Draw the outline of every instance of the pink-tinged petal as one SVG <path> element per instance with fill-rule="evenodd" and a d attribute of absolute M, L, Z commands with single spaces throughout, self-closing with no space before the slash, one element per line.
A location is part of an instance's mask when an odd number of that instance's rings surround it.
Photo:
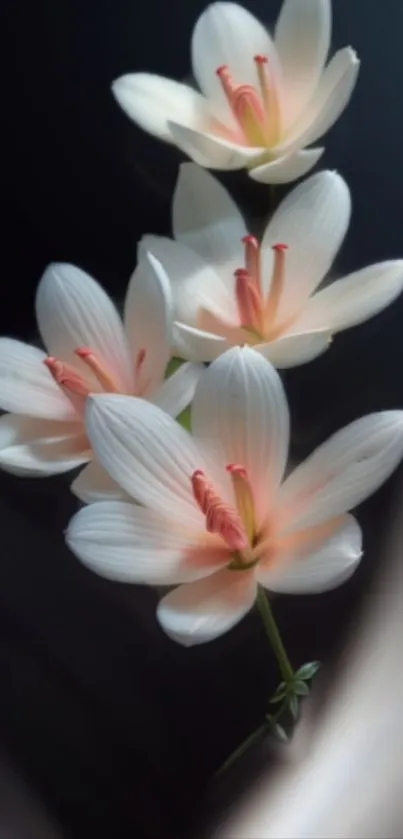
<path fill-rule="evenodd" d="M 59 474 L 69 471 L 87 462 L 91 456 L 86 438 L 81 424 L 35 419 L 26 416 L 6 414 L 0 418 L 0 468 L 13 474 L 29 477 L 42 477 Z"/>
<path fill-rule="evenodd" d="M 236 83 L 257 85 L 256 67 L 252 57 L 256 55 L 265 55 L 275 61 L 275 51 L 269 34 L 263 25 L 248 11 L 236 3 L 228 2 L 217 2 L 208 6 L 201 14 L 194 29 L 192 40 L 192 64 L 195 77 L 201 89 L 207 98 L 211 99 L 222 108 L 227 119 L 231 119 L 231 113 L 219 79 L 216 74 L 217 67 L 227 64 Z"/>
<path fill-rule="evenodd" d="M 289 318 L 300 309 L 314 289 L 318 286 L 331 266 L 347 230 L 350 217 L 351 203 L 348 187 L 342 178 L 335 172 L 325 171 L 314 175 L 300 184 L 283 200 L 270 221 L 263 237 L 262 248 L 264 256 L 264 276 L 267 282 L 271 275 L 272 257 L 272 246 L 279 242 L 287 243 L 288 248 L 286 252 L 284 283 L 279 307 L 278 320 Z"/>
<path fill-rule="evenodd" d="M 256 583 L 253 571 L 236 572 L 224 569 L 204 579 L 181 586 L 168 594 L 160 602 L 157 609 L 157 618 L 161 626 L 171 639 L 187 647 L 211 641 L 227 632 L 238 623 L 252 607 L 256 597 Z"/>
<path fill-rule="evenodd" d="M 77 415 L 70 402 L 62 392 L 50 374 L 44 363 L 47 354 L 37 348 L 13 339 L 1 337 L 0 342 L 0 408 L 4 410 L 46 419 L 67 420 L 77 419 Z"/>
<path fill-rule="evenodd" d="M 112 86 L 112 91 L 118 103 L 128 116 L 143 129 L 163 140 L 170 142 L 172 138 L 168 126 L 168 121 L 173 120 L 191 127 L 201 127 L 210 117 L 208 103 L 200 94 L 189 86 L 163 77 L 146 73 L 136 73 L 123 76 L 117 79 Z"/>
<path fill-rule="evenodd" d="M 96 458 L 118 484 L 135 500 L 183 525 L 204 529 L 204 519 L 194 500 L 191 485 L 191 476 L 194 470 L 203 467 L 200 456 L 189 434 L 174 420 L 158 407 L 145 400 L 119 395 L 104 394 L 91 397 L 87 400 L 86 427 Z"/>
<path fill-rule="evenodd" d="M 331 37 L 331 7 L 330 0 L 301 0 L 284 0 L 277 23 L 275 34 L 275 44 L 281 68 L 282 88 L 282 98 L 281 103 L 283 128 L 287 128 L 299 115 L 312 97 L 319 82 L 329 50 Z"/>
<path fill-rule="evenodd" d="M 164 381 L 161 385 L 148 399 L 172 416 L 176 417 L 192 402 L 198 381 L 204 370 L 203 365 L 199 364 L 184 363 L 170 376 Z"/>
<path fill-rule="evenodd" d="M 202 259 L 213 266 L 215 270 L 225 272 L 225 276 L 232 276 L 236 268 L 243 264 L 244 256 L 244 246 L 241 239 L 248 233 L 244 221 L 235 203 L 220 182 L 204 169 L 192 163 L 181 164 L 173 200 L 172 215 L 173 232 L 176 239 L 199 254 Z"/>
<path fill-rule="evenodd" d="M 132 500 L 110 476 L 102 466 L 95 461 L 93 461 L 84 468 L 73 482 L 70 487 L 73 494 L 86 504 L 108 500 Z"/>
<path fill-rule="evenodd" d="M 333 331 L 344 329 L 361 323 L 373 316 L 392 303 L 401 292 L 403 288 L 403 260 L 393 260 L 372 265 L 351 274 L 331 284 L 321 291 L 317 292 L 308 302 L 300 317 L 294 325 L 295 328 L 312 328 L 325 327 Z"/>
<path fill-rule="evenodd" d="M 166 517 L 155 511 L 119 501 L 104 501 L 85 507 L 76 514 L 70 522 L 66 535 L 67 544 L 86 566 L 100 575 L 119 582 L 158 585 L 167 585 L 196 580 L 213 573 L 228 559 L 228 552 L 214 544 L 210 546 L 197 546 L 189 533 L 177 527 Z"/>
<path fill-rule="evenodd" d="M 124 322 L 132 360 L 135 394 L 148 397 L 163 380 L 166 367 L 169 360 L 172 342 L 173 304 L 169 279 L 160 263 L 151 253 L 141 254 L 140 261 L 130 280 L 125 302 Z"/>
<path fill-rule="evenodd" d="M 324 148 L 317 148 L 313 149 L 297 151 L 262 164 L 250 169 L 249 174 L 252 179 L 261 183 L 274 184 L 279 184 L 291 182 L 303 176 L 314 167 L 324 152 Z"/>
<path fill-rule="evenodd" d="M 217 335 L 194 328 L 182 323 L 176 322 L 174 328 L 174 344 L 176 353 L 179 357 L 187 359 L 193 362 L 211 362 L 228 348 L 227 340 Z"/>
<path fill-rule="evenodd" d="M 276 148 L 277 153 L 286 153 L 297 147 L 304 145 L 310 145 L 323 136 L 336 121 L 348 103 L 356 83 L 360 64 L 355 52 L 349 47 L 338 51 L 330 62 L 323 75 L 316 92 L 310 104 L 296 121 L 285 138 Z"/>
<path fill-rule="evenodd" d="M 77 366 L 87 374 L 87 369 L 74 353 L 77 348 L 89 347 L 99 356 L 115 379 L 119 390 L 131 392 L 132 381 L 127 344 L 121 319 L 113 303 L 98 283 L 87 274 L 76 266 L 61 263 L 49 265 L 43 275 L 37 290 L 36 305 L 37 320 L 42 337 L 50 355 L 58 357 Z"/>
<path fill-rule="evenodd" d="M 141 241 L 139 247 L 139 258 L 147 251 L 159 261 L 169 278 L 173 297 L 176 318 L 192 326 L 196 326 L 198 313 L 201 307 L 211 308 L 219 314 L 231 312 L 235 314 L 236 308 L 232 297 L 233 279 L 232 275 L 228 274 L 227 285 L 213 266 L 204 261 L 197 253 L 181 243 L 162 237 L 147 235 Z"/>
<path fill-rule="evenodd" d="M 226 139 L 220 135 L 208 130 L 197 130 L 171 120 L 168 125 L 173 142 L 196 163 L 207 168 L 216 169 L 236 170 L 244 167 L 254 159 L 257 159 L 267 150 L 263 147 L 254 147 L 241 145 Z"/>
<path fill-rule="evenodd" d="M 277 368 L 282 369 L 297 366 L 312 360 L 328 349 L 331 339 L 329 330 L 318 330 L 304 333 L 285 335 L 269 343 L 255 345 L 254 349 L 261 354 Z"/>
<path fill-rule="evenodd" d="M 369 415 L 353 422 L 335 434 L 315 450 L 309 458 L 292 472 L 281 488 L 278 503 L 278 515 L 281 526 L 288 530 L 305 529 L 338 516 L 353 508 L 378 489 L 396 468 L 403 456 L 403 411 L 386 411 Z"/>
<path fill-rule="evenodd" d="M 289 412 L 283 387 L 277 372 L 262 356 L 251 349 L 235 347 L 219 357 L 202 376 L 196 390 L 192 408 L 192 433 L 199 446 L 204 450 L 218 481 L 225 472 L 226 465 L 237 464 L 246 469 L 254 494 L 259 516 L 265 514 L 272 495 L 276 492 L 286 464 L 289 440 Z"/>
<path fill-rule="evenodd" d="M 301 594 L 320 593 L 337 587 L 350 578 L 356 569 L 362 557 L 362 531 L 352 515 L 344 515 L 338 522 L 337 526 L 329 536 L 318 543 L 313 528 L 312 540 L 305 532 L 298 541 L 298 533 L 294 534 L 295 540 L 293 548 L 279 555 L 274 562 L 262 560 L 257 566 L 256 575 L 259 582 L 266 588 L 274 592 L 289 594 Z"/>

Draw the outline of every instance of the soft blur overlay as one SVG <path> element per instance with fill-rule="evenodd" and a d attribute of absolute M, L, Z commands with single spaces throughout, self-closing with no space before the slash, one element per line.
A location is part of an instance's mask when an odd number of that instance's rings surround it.
<path fill-rule="evenodd" d="M 228 819 L 214 834 L 214 839 L 309 839 L 333 837 L 399 839 L 403 834 L 403 682 L 402 659 L 403 621 L 403 487 L 394 506 L 389 536 L 384 545 L 379 573 L 366 597 L 360 623 L 353 629 L 353 636 L 335 683 L 327 686 L 330 697 L 319 719 L 315 711 L 315 690 L 310 703 L 306 704 L 296 737 L 290 746 L 282 747 L 283 758 L 275 774 L 265 772 L 241 805 L 235 804 Z M 319 678 L 317 689 L 322 690 Z"/>

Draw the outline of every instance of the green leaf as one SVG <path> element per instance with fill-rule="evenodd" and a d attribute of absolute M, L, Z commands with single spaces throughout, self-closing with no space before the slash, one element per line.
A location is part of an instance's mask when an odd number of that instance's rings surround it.
<path fill-rule="evenodd" d="M 177 418 L 177 422 L 188 431 L 192 430 L 191 429 L 191 406 L 189 405 L 179 414 Z"/>
<path fill-rule="evenodd" d="M 294 695 L 290 697 L 289 704 L 289 710 L 294 720 L 297 720 L 298 716 L 299 704 L 298 699 L 296 695 Z"/>
<path fill-rule="evenodd" d="M 166 368 L 165 373 L 165 378 L 167 378 L 173 374 L 184 362 L 184 360 L 177 357 L 172 357 L 169 361 Z"/>
<path fill-rule="evenodd" d="M 281 682 L 278 686 L 275 692 L 269 702 L 269 704 L 275 704 L 281 702 L 284 698 L 286 694 L 287 690 L 287 686 L 285 682 Z"/>
<path fill-rule="evenodd" d="M 314 662 L 307 663 L 301 666 L 295 674 L 296 680 L 304 680 L 304 681 L 312 679 L 319 669 L 321 665 L 321 661 L 312 661 Z"/>
<path fill-rule="evenodd" d="M 276 723 L 272 728 L 272 732 L 273 736 L 281 742 L 288 742 L 288 738 L 289 739 L 285 730 L 280 724 Z"/>
<path fill-rule="evenodd" d="M 305 696 L 309 695 L 310 691 L 308 686 L 304 681 L 298 680 L 294 682 L 294 691 L 297 696 Z"/>

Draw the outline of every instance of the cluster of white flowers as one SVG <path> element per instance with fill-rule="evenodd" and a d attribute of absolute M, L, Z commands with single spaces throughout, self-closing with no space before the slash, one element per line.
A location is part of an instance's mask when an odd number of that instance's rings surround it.
<path fill-rule="evenodd" d="M 125 76 L 113 84 L 115 96 L 129 115 L 145 129 L 177 145 L 195 161 L 181 165 L 172 208 L 173 239 L 147 235 L 139 243 L 138 264 L 129 282 L 123 319 L 98 283 L 75 266 L 62 264 L 48 266 L 37 290 L 36 315 L 46 352 L 10 338 L 0 338 L 0 407 L 7 412 L 0 420 L 0 467 L 21 476 L 55 475 L 84 465 L 71 489 L 85 504 L 68 525 L 66 540 L 73 551 L 88 567 L 113 580 L 170 587 L 157 608 L 158 622 L 173 639 L 185 645 L 207 642 L 232 628 L 254 604 L 259 584 L 269 591 L 293 593 L 320 592 L 337 586 L 351 575 L 362 557 L 362 533 L 349 511 L 381 485 L 403 457 L 403 411 L 387 411 L 360 418 L 330 438 L 290 474 L 286 469 L 289 443 L 289 410 L 277 369 L 305 363 L 327 350 L 334 333 L 364 321 L 393 301 L 403 288 L 403 259 L 375 264 L 321 287 L 350 224 L 350 194 L 342 176 L 329 170 L 315 174 L 292 190 L 274 212 L 260 241 L 248 231 L 241 213 L 222 185 L 205 168 L 245 168 L 257 182 L 282 183 L 301 177 L 316 163 L 323 149 L 305 150 L 331 126 L 348 102 L 356 80 L 359 63 L 350 47 L 337 53 L 325 68 L 331 33 L 330 0 L 285 0 L 273 38 L 248 11 L 231 2 L 210 5 L 199 18 L 192 37 L 192 65 L 202 94 L 183 84 L 143 73 Z M 191 404 L 191 434 L 176 418 Z M 184 360 L 172 374 L 170 360 L 173 355 Z M 265 210 L 269 198 L 261 188 Z"/>

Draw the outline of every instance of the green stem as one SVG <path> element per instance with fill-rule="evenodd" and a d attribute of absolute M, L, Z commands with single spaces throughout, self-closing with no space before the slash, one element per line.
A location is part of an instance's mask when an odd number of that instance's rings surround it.
<path fill-rule="evenodd" d="M 256 742 L 260 740 L 269 729 L 269 725 L 265 722 L 243 741 L 229 756 L 226 760 L 219 768 L 216 773 L 216 778 L 222 774 L 240 757 Z"/>
<path fill-rule="evenodd" d="M 273 615 L 272 610 L 263 587 L 259 585 L 257 597 L 257 605 L 269 640 L 277 660 L 283 680 L 287 683 L 291 682 L 294 677 L 294 672 L 283 643 Z"/>

